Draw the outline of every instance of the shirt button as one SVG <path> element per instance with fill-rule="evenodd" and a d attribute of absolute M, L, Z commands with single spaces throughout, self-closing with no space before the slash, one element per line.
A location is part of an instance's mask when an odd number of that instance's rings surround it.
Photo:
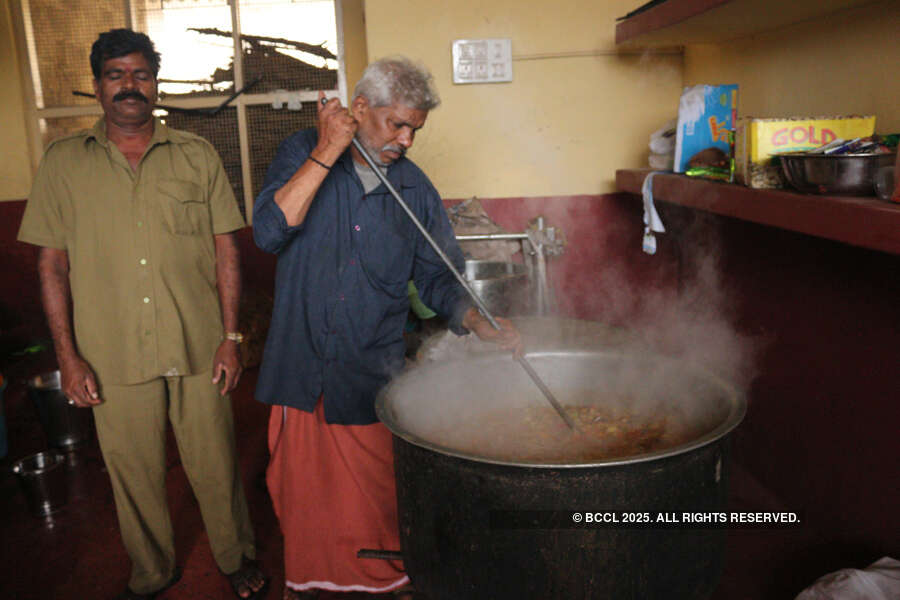
<path fill-rule="evenodd" d="M 146 304 L 150 302 L 150 298 L 148 297 L 144 297 L 143 300 L 144 303 Z"/>
<path fill-rule="evenodd" d="M 145 265 L 147 264 L 147 260 L 142 258 L 139 262 L 140 262 L 141 265 Z"/>
<path fill-rule="evenodd" d="M 354 228 L 356 231 L 360 231 L 361 229 L 359 225 L 355 225 Z"/>
<path fill-rule="evenodd" d="M 143 224 L 142 221 L 138 221 L 137 223 L 137 227 L 140 228 L 141 228 Z"/>
<path fill-rule="evenodd" d="M 339 297 L 340 300 L 343 301 L 345 300 L 345 297 L 342 293 Z"/>

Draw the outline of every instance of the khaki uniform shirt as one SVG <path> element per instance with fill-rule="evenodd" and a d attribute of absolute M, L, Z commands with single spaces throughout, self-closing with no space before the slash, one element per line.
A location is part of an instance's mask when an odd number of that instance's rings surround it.
<path fill-rule="evenodd" d="M 49 146 L 38 169 L 19 233 L 19 241 L 68 251 L 76 346 L 103 382 L 119 384 L 140 383 L 161 375 L 188 375 L 211 371 L 214 354 L 224 334 L 216 280 L 214 234 L 228 233 L 245 226 L 219 157 L 209 142 L 191 133 L 170 129 L 157 120 L 152 138 L 135 171 L 123 155 L 106 137 L 103 117 L 93 129 L 60 139 Z"/>

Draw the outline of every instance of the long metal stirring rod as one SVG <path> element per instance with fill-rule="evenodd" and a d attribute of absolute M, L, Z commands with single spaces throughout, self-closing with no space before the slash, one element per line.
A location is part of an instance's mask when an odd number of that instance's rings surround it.
<path fill-rule="evenodd" d="M 383 173 L 360 142 L 354 136 L 352 143 L 362 156 L 373 171 L 403 209 L 425 238 L 475 302 L 482 313 L 496 330 L 502 329 L 482 300 L 456 268 L 448 257 L 424 227 Z M 559 403 L 549 389 L 524 356 L 518 356 L 517 360 L 540 390 L 551 405 L 565 422 L 570 429 L 578 431 L 575 423 Z"/>

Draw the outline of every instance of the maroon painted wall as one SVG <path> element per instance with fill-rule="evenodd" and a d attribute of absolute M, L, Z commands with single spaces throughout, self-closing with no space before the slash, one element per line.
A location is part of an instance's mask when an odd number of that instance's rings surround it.
<path fill-rule="evenodd" d="M 566 240 L 564 254 L 548 259 L 548 279 L 556 297 L 559 313 L 568 317 L 603 320 L 617 324 L 625 324 L 633 309 L 613 300 L 615 285 L 624 282 L 637 287 L 642 280 L 657 289 L 673 289 L 677 284 L 677 276 L 670 262 L 657 260 L 640 252 L 642 230 L 638 226 L 641 216 L 635 217 L 631 206 L 617 195 L 478 199 L 491 219 L 510 233 L 522 233 L 536 216 L 544 216 L 546 225 L 561 228 Z M 446 200 L 448 206 L 461 200 Z"/>
<path fill-rule="evenodd" d="M 628 326 L 634 317 L 639 325 L 648 308 L 667 310 L 666 302 L 646 303 L 644 299 L 659 296 L 674 303 L 690 292 L 692 276 L 707 257 L 713 256 L 719 286 L 721 315 L 738 335 L 751 342 L 757 354 L 736 377 L 748 380 L 748 415 L 734 435 L 734 459 L 770 492 L 783 509 L 803 514 L 805 540 L 790 559 L 793 580 L 809 582 L 828 571 L 850 566 L 863 567 L 884 555 L 900 556 L 900 409 L 900 257 L 657 202 L 668 232 L 658 236 L 659 250 L 653 257 L 641 253 L 642 211 L 640 198 L 625 194 L 598 197 L 481 200 L 488 214 L 507 229 L 518 232 L 537 213 L 545 214 L 549 224 L 563 227 L 570 241 L 565 255 L 551 263 L 551 277 L 565 314 Z M 635 296 L 630 303 L 618 296 L 616 287 L 626 287 Z"/>
<path fill-rule="evenodd" d="M 642 228 L 640 199 L 623 195 L 481 199 L 488 214 L 508 231 L 521 232 L 538 213 L 565 232 L 568 242 L 565 254 L 549 263 L 550 279 L 564 315 L 630 326 L 655 310 L 664 311 L 690 293 L 690 282 L 703 256 L 714 255 L 725 318 L 739 334 L 759 344 L 754 370 L 747 367 L 749 412 L 734 436 L 734 458 L 787 510 L 803 513 L 805 538 L 784 569 L 799 571 L 793 577 L 807 582 L 828 571 L 849 566 L 863 566 L 884 555 L 900 556 L 900 472 L 898 468 L 900 395 L 900 258 L 658 202 L 668 233 L 659 236 L 659 252 L 653 257 L 640 252 Z M 0 272 L 4 313 L 16 312 L 22 327 L 44 335 L 36 273 L 36 249 L 14 241 L 25 202 L 0 202 Z M 246 286 L 271 289 L 275 258 L 256 249 L 247 228 L 240 233 Z"/>
<path fill-rule="evenodd" d="M 17 242 L 16 237 L 25 206 L 25 201 L 13 201 L 0 203 L 0 290 L 0 350 L 8 348 L 18 349 L 37 338 L 49 339 L 49 334 L 44 321 L 40 301 L 40 291 L 37 270 L 38 247 Z"/>

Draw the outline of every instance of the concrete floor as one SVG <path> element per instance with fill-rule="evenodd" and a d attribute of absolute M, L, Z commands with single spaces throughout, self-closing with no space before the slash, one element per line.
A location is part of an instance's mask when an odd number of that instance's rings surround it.
<path fill-rule="evenodd" d="M 95 439 L 69 458 L 69 502 L 54 518 L 42 519 L 32 516 L 11 467 L 14 460 L 46 448 L 46 440 L 25 391 L 24 378 L 44 368 L 39 359 L 4 367 L 10 384 L 4 401 L 10 441 L 10 455 L 0 461 L 0 598 L 22 600 L 112 598 L 123 589 L 128 579 L 129 561 L 119 537 L 110 485 Z M 283 584 L 282 537 L 264 486 L 264 472 L 267 461 L 266 427 L 269 408 L 251 399 L 257 371 L 247 371 L 234 396 L 238 448 L 242 471 L 257 538 L 261 563 L 272 579 L 266 599 L 279 599 Z M 730 532 L 725 572 L 713 600 L 754 600 L 775 597 L 793 597 L 801 588 L 773 559 L 772 548 L 779 547 L 778 555 L 800 553 L 803 532 L 745 530 Z M 167 481 L 170 508 L 176 533 L 177 562 L 183 573 L 180 582 L 160 597 L 169 600 L 232 597 L 230 588 L 212 560 L 199 512 L 172 442 L 167 457 L 169 471 Z M 737 510 L 764 509 L 777 503 L 738 470 L 732 474 L 732 503 Z M 391 598 L 387 596 L 323 593 L 322 600 L 358 598 Z"/>

